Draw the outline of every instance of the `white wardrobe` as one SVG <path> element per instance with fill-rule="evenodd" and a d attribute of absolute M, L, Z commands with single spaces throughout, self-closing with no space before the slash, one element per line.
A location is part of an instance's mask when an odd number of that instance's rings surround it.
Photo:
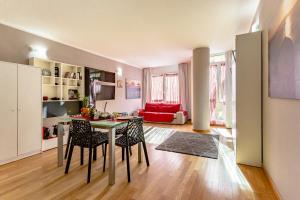
<path fill-rule="evenodd" d="M 0 95 L 1 93 L 0 103 L 0 164 L 2 164 L 32 155 L 41 152 L 41 147 L 42 136 L 41 133 L 42 128 L 41 107 L 41 72 L 40 68 L 12 63 L 2 62 L 0 60 Z"/>
<path fill-rule="evenodd" d="M 236 89 L 233 89 L 234 97 L 236 104 L 233 111 L 235 118 L 233 125 L 233 134 L 236 135 L 236 159 L 237 163 L 260 167 L 262 163 L 262 96 L 261 98 L 262 90 L 262 67 L 261 38 L 262 40 L 261 32 L 255 32 L 236 36 L 236 69 L 233 69 L 233 73 L 235 72 Z"/>

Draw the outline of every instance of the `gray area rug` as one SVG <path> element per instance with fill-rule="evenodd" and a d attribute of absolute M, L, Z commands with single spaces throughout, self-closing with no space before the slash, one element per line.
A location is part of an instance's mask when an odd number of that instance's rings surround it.
<path fill-rule="evenodd" d="M 154 149 L 160 150 L 179 153 L 204 157 L 216 159 L 218 158 L 218 142 L 219 136 L 217 135 L 212 135 L 195 133 L 185 132 L 175 132 L 170 135 L 166 140 Z"/>

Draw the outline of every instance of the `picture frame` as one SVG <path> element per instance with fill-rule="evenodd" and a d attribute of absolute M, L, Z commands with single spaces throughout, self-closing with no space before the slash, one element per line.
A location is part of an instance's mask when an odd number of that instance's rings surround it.
<path fill-rule="evenodd" d="M 141 82 L 138 80 L 127 80 L 126 78 L 126 99 L 140 99 L 141 97 Z"/>

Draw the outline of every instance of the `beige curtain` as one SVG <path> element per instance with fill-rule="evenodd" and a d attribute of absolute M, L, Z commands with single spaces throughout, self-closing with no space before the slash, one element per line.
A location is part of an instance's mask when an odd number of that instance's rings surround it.
<path fill-rule="evenodd" d="M 226 68 L 225 75 L 225 99 L 226 105 L 225 109 L 226 111 L 225 122 L 225 126 L 228 128 L 232 128 L 232 67 L 235 63 L 235 61 L 233 59 L 233 51 L 229 51 L 225 53 L 225 64 Z"/>
<path fill-rule="evenodd" d="M 143 71 L 143 88 L 142 95 L 143 93 L 142 100 L 142 105 L 144 109 L 145 104 L 147 103 L 145 102 L 150 102 L 151 100 L 151 69 L 149 68 L 144 68 Z"/>
<path fill-rule="evenodd" d="M 178 65 L 178 70 L 179 88 L 179 95 L 181 106 L 182 104 L 182 109 L 188 111 L 189 119 L 191 115 L 191 100 L 190 85 L 191 87 L 190 80 L 190 73 L 189 64 L 187 63 L 182 63 Z"/>

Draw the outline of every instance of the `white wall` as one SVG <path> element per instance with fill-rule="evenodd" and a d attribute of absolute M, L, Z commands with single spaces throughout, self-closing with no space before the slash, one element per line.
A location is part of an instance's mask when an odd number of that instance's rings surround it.
<path fill-rule="evenodd" d="M 108 101 L 107 110 L 109 112 L 131 112 L 136 110 L 142 106 L 141 98 L 139 99 L 126 99 L 125 92 L 125 79 L 137 80 L 142 81 L 142 70 L 138 68 L 122 63 L 99 56 L 56 42 L 37 36 L 0 24 L 0 33 L 1 37 L 0 48 L 0 60 L 3 61 L 18 63 L 23 64 L 28 64 L 28 58 L 30 51 L 29 45 L 38 44 L 46 48 L 49 59 L 81 66 L 85 66 L 112 72 L 116 72 L 117 68 L 122 68 L 123 76 L 119 78 L 123 80 L 123 88 L 116 88 L 115 99 Z M 97 109 L 103 110 L 103 105 L 105 101 L 97 101 Z"/>
<path fill-rule="evenodd" d="M 272 36 L 281 20 L 290 10 L 296 2 L 296 0 L 262 0 L 256 16 L 259 17 L 260 27 L 264 30 L 263 39 L 263 165 L 266 171 L 270 176 L 275 187 L 282 199 L 291 200 L 299 199 L 300 192 L 299 188 L 300 172 L 300 100 L 276 99 L 268 97 L 268 35 Z"/>

